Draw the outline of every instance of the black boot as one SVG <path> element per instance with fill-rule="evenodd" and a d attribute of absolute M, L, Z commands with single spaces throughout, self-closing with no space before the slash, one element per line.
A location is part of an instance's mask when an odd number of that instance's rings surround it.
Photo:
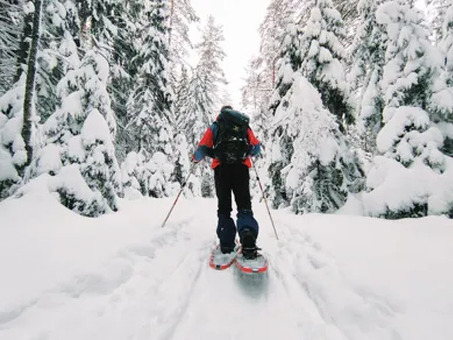
<path fill-rule="evenodd" d="M 228 254 L 234 251 L 235 249 L 235 247 L 226 246 L 222 246 L 221 244 L 220 248 L 222 253 L 224 254 Z"/>
<path fill-rule="evenodd" d="M 242 253 L 245 259 L 254 259 L 257 257 L 258 253 L 257 254 L 258 249 L 256 246 L 256 233 L 252 232 L 254 231 L 248 228 L 246 228 L 241 232 L 240 239 L 242 247 Z"/>

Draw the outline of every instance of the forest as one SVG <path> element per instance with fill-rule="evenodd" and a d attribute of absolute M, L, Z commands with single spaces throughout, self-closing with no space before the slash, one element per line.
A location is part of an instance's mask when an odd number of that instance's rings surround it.
<path fill-rule="evenodd" d="M 200 137 L 215 118 L 221 106 L 230 102 L 222 62 L 228 52 L 222 47 L 223 37 L 222 25 L 211 16 L 203 22 L 188 0 L 0 0 L 0 199 L 16 198 L 31 190 L 43 189 L 53 193 L 64 206 L 82 215 L 93 217 L 118 210 L 118 199 L 142 197 L 170 197 L 177 194 L 189 173 L 193 173 L 184 192 L 187 197 L 210 197 L 214 195 L 212 172 L 208 162 L 191 165 L 191 156 Z M 289 208 L 296 214 L 337 212 L 346 205 L 355 205 L 362 215 L 392 219 L 433 215 L 453 216 L 453 5 L 450 0 L 303 0 L 271 0 L 259 29 L 261 38 L 259 51 L 249 62 L 239 110 L 251 116 L 251 125 L 264 147 L 256 166 L 264 176 L 265 192 L 274 208 Z M 202 21 L 199 41 L 192 41 L 190 30 Z"/>

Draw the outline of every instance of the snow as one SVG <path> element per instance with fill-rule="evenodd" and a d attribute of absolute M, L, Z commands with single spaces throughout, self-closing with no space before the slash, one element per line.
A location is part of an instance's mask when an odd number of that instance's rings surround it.
<path fill-rule="evenodd" d="M 11 156 L 9 152 L 7 152 L 1 145 L 0 147 L 0 181 L 11 179 L 15 181 L 19 181 L 20 179 L 14 166 L 14 164 Z"/>
<path fill-rule="evenodd" d="M 414 126 L 417 129 L 425 129 L 429 123 L 429 117 L 427 112 L 420 108 L 414 107 L 401 107 L 397 109 L 391 108 L 385 108 L 383 114 L 384 118 L 387 123 L 378 134 L 377 141 L 378 150 L 383 153 L 389 150 L 401 137 L 401 133 L 408 127 Z"/>
<path fill-rule="evenodd" d="M 54 144 L 48 144 L 40 150 L 40 155 L 37 168 L 37 175 L 48 173 L 52 174 L 56 174 L 61 169 L 62 165 L 60 154 L 60 150 L 58 146 Z"/>
<path fill-rule="evenodd" d="M 113 152 L 114 148 L 111 138 L 109 128 L 106 121 L 97 109 L 93 109 L 89 114 L 86 119 L 84 123 L 81 131 L 81 135 L 84 145 L 86 146 L 94 144 L 98 141 L 102 142 L 107 148 Z"/>
<path fill-rule="evenodd" d="M 453 199 L 453 163 L 451 159 L 446 159 L 445 166 L 447 170 L 442 173 L 438 173 L 418 159 L 411 167 L 407 168 L 397 161 L 380 156 L 376 156 L 367 178 L 367 186 L 373 189 L 371 192 L 363 194 L 364 214 L 374 216 L 386 213 L 387 208 L 393 211 L 399 211 L 411 209 L 414 203 L 421 204 L 427 204 L 428 214 L 441 214 L 453 208 L 450 203 Z"/>
<path fill-rule="evenodd" d="M 448 269 L 453 267 L 453 221 L 440 217 L 391 221 L 347 215 L 294 215 L 287 210 L 272 211 L 281 240 L 275 240 L 263 203 L 254 202 L 255 214 L 261 225 L 259 244 L 270 259 L 269 273 L 261 278 L 240 275 L 234 266 L 222 272 L 211 269 L 208 264 L 209 251 L 215 244 L 216 207 L 213 199 L 180 199 L 164 230 L 160 226 L 174 199 L 139 199 L 132 201 L 120 200 L 120 212 L 93 219 L 80 216 L 62 207 L 54 196 L 36 187 L 29 190 L 19 199 L 8 199 L 0 203 L 0 266 L 3 270 L 0 285 L 0 338 L 5 339 L 236 339 L 408 339 L 415 340 L 428 339 L 445 340 L 453 338 L 453 272 Z"/>

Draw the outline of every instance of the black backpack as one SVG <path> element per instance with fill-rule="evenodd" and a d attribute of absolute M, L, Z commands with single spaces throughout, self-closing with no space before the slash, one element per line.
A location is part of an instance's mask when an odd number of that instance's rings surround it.
<path fill-rule="evenodd" d="M 248 134 L 249 122 L 249 118 L 237 111 L 229 109 L 223 109 L 217 119 L 216 123 L 218 127 L 218 132 L 214 144 L 214 153 L 216 158 L 223 164 L 229 164 L 242 163 L 247 157 L 249 150 Z"/>

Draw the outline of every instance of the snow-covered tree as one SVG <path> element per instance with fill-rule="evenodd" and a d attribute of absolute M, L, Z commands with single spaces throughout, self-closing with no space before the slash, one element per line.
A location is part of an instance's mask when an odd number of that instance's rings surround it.
<path fill-rule="evenodd" d="M 221 45 L 224 39 L 222 27 L 215 24 L 214 17 L 210 16 L 206 24 L 201 33 L 201 40 L 196 46 L 199 57 L 198 61 L 192 72 L 191 76 L 183 74 L 178 90 L 178 99 L 176 112 L 179 129 L 185 134 L 189 149 L 192 151 L 196 148 L 199 141 L 206 130 L 212 123 L 220 109 L 225 103 L 222 102 L 222 86 L 226 83 L 224 74 L 221 64 L 225 56 L 225 53 Z M 194 177 L 200 179 L 200 185 L 193 185 L 194 190 L 200 188 L 201 194 L 205 197 L 210 197 L 214 194 L 212 170 L 207 162 L 203 162 L 196 167 Z M 192 192 L 196 195 L 200 193 Z"/>
<path fill-rule="evenodd" d="M 23 116 L 23 105 L 25 89 L 25 74 L 23 74 L 20 80 L 8 91 L 0 98 L 0 199 L 8 197 L 11 193 L 10 188 L 21 181 L 21 174 L 18 170 L 24 167 L 27 160 L 27 154 L 25 148 L 25 143 L 21 135 Z"/>
<path fill-rule="evenodd" d="M 293 3 L 293 0 L 272 0 L 266 10 L 266 14 L 264 19 L 260 26 L 259 32 L 261 37 L 260 50 L 260 59 L 263 71 L 261 75 L 263 86 L 271 91 L 272 91 L 276 80 L 277 62 L 280 56 L 281 48 L 281 44 L 286 33 L 286 29 L 288 22 L 295 22 L 295 11 L 299 6 Z"/>
<path fill-rule="evenodd" d="M 447 0 L 425 0 L 427 14 L 429 25 L 432 29 L 430 31 L 430 36 L 434 41 L 438 42 L 442 38 L 443 22 L 443 18 L 445 18 L 446 13 L 449 6 L 451 6 L 451 1 Z"/>
<path fill-rule="evenodd" d="M 212 102 L 208 96 L 207 83 L 204 78 L 199 75 L 197 68 L 194 75 L 190 76 L 185 68 L 182 69 L 180 82 L 178 83 L 175 105 L 175 114 L 177 118 L 177 128 L 185 134 L 189 148 L 195 148 L 198 142 L 200 137 L 205 131 L 212 121 L 211 117 L 214 110 Z"/>
<path fill-rule="evenodd" d="M 205 97 L 204 102 L 206 106 L 205 108 L 211 118 L 216 113 L 224 103 L 220 100 L 222 92 L 222 85 L 226 84 L 225 76 L 221 64 L 226 55 L 221 44 L 224 41 L 223 30 L 221 26 L 215 23 L 214 17 L 209 16 L 205 27 L 202 29 L 200 42 L 196 46 L 196 51 L 199 56 L 199 60 L 193 72 L 193 79 L 203 87 L 198 90 L 205 93 Z"/>
<path fill-rule="evenodd" d="M 109 65 L 102 53 L 93 50 L 88 51 L 81 62 L 80 67 L 69 71 L 59 84 L 58 91 L 62 104 L 52 116 L 45 122 L 44 129 L 48 143 L 40 153 L 35 166 L 36 175 L 47 173 L 57 176 L 58 181 L 51 189 L 59 193 L 60 201 L 67 207 L 85 216 L 97 216 L 106 212 L 117 210 L 117 194 L 121 192 L 121 181 L 118 164 L 115 155 L 113 142 L 116 126 L 107 89 Z"/>
<path fill-rule="evenodd" d="M 376 153 L 376 137 L 382 126 L 383 95 L 381 87 L 385 57 L 386 44 L 387 36 L 384 27 L 376 22 L 376 11 L 378 6 L 383 0 L 363 0 L 358 3 L 359 22 L 354 41 L 353 41 L 350 55 L 351 71 L 349 76 L 351 87 L 355 94 L 355 100 L 359 103 L 358 108 L 358 117 L 359 133 L 362 137 L 362 146 L 367 152 Z"/>
<path fill-rule="evenodd" d="M 145 9 L 143 37 L 142 45 L 137 56 L 132 62 L 137 65 L 138 72 L 135 82 L 135 89 L 128 101 L 128 117 L 129 125 L 127 131 L 131 138 L 131 143 L 129 150 L 138 154 L 147 168 L 143 173 L 144 178 L 139 178 L 138 181 L 146 184 L 142 191 L 146 195 L 158 196 L 171 194 L 161 188 L 160 180 L 151 179 L 152 175 L 164 168 L 166 175 L 172 162 L 173 147 L 172 143 L 174 119 L 171 106 L 173 95 L 170 86 L 170 76 L 168 47 L 169 27 L 169 10 L 166 2 L 162 0 L 156 0 L 149 4 L 149 8 Z M 162 166 L 165 158 L 167 164 Z M 161 167 L 156 168 L 157 164 Z"/>
<path fill-rule="evenodd" d="M 302 63 L 301 54 L 300 38 L 301 32 L 294 23 L 289 23 L 286 29 L 286 34 L 282 42 L 281 47 L 280 58 L 277 63 L 277 68 L 276 81 L 275 85 L 276 89 L 271 97 L 269 106 L 273 114 L 280 103 L 282 98 L 284 97 L 291 86 L 293 79 L 293 75 L 300 67 Z"/>
<path fill-rule="evenodd" d="M 268 108 L 269 96 L 272 90 L 269 86 L 266 86 L 265 71 L 263 68 L 264 65 L 261 58 L 258 57 L 251 60 L 246 69 L 247 75 L 244 85 L 241 90 L 242 94 L 242 106 L 246 112 L 250 115 L 252 122 L 253 120 L 254 131 L 256 135 L 260 135 L 263 140 L 267 140 L 267 133 L 269 129 L 271 112 Z"/>
<path fill-rule="evenodd" d="M 340 127 L 345 132 L 346 126 L 353 123 L 355 119 L 347 81 L 346 80 L 344 69 L 346 54 L 345 50 L 339 39 L 344 33 L 343 23 L 340 14 L 333 6 L 331 0 L 318 0 L 317 5 L 311 10 L 311 14 L 301 39 L 301 57 L 302 61 L 301 70 L 302 75 L 307 78 L 320 93 L 324 104 L 330 112 L 336 116 Z"/>
<path fill-rule="evenodd" d="M 9 194 L 9 190 L 12 185 L 19 182 L 24 175 L 25 169 L 32 159 L 35 145 L 36 121 L 36 104 L 35 87 L 37 64 L 38 46 L 41 35 L 40 31 L 42 7 L 42 0 L 34 3 L 28 3 L 24 8 L 24 15 L 22 16 L 24 21 L 19 48 L 15 53 L 17 69 L 15 77 L 16 81 L 12 86 L 0 99 L 0 128 L 1 140 L 0 151 L 1 155 L 0 162 L 0 198 L 4 198 Z M 12 3 L 1 3 L 8 8 Z"/>
<path fill-rule="evenodd" d="M 270 192 L 274 207 L 290 205 L 295 213 L 318 212 L 333 212 L 337 210 L 345 203 L 349 193 L 360 191 L 363 175 L 357 160 L 348 148 L 344 137 L 334 116 L 324 107 L 319 92 L 300 73 L 296 73 L 291 87 L 283 98 L 276 111 L 273 123 L 272 138 L 269 155 L 269 176 L 272 182 Z"/>
<path fill-rule="evenodd" d="M 192 47 L 192 43 L 190 37 L 190 25 L 200 20 L 191 4 L 190 0 L 179 0 L 177 1 L 172 1 L 171 15 L 170 19 L 171 21 L 170 25 L 171 33 L 169 37 L 169 47 L 170 59 L 172 64 L 172 68 L 178 68 L 187 63 L 187 58 Z"/>
<path fill-rule="evenodd" d="M 384 94 L 384 103 L 383 120 L 385 124 L 377 136 L 377 148 L 382 156 L 375 157 L 374 166 L 367 179 L 370 193 L 365 196 L 370 214 L 392 218 L 422 216 L 433 213 L 449 213 L 453 205 L 453 195 L 444 195 L 444 192 L 453 192 L 453 188 L 448 179 L 451 171 L 451 159 L 440 152 L 443 142 L 443 136 L 438 127 L 433 124 L 432 95 L 435 80 L 439 75 L 439 55 L 433 48 L 429 41 L 428 32 L 424 27 L 419 13 L 405 1 L 389 1 L 378 7 L 376 18 L 378 23 L 385 26 L 388 39 L 381 84 Z M 445 202 L 440 205 L 436 203 L 441 197 Z M 417 189 L 407 190 L 412 185 Z M 396 190 L 399 195 L 393 195 Z"/>
<path fill-rule="evenodd" d="M 386 44 L 385 63 L 383 71 L 382 88 L 384 92 L 384 104 L 389 107 L 410 106 L 418 106 L 424 109 L 428 108 L 430 87 L 432 83 L 432 78 L 439 61 L 439 56 L 434 54 L 428 38 L 428 30 L 423 26 L 422 18 L 418 12 L 401 0 L 401 4 L 396 1 L 390 1 L 383 4 L 377 9 L 377 23 L 385 26 L 388 39 Z"/>
<path fill-rule="evenodd" d="M 16 59 L 16 53 L 19 47 L 20 39 L 20 32 L 17 27 L 22 27 L 24 21 L 23 17 L 25 13 L 21 7 L 23 2 L 15 0 L 0 0 L 0 27 L 3 27 L 0 31 L 0 96 L 10 89 L 14 82 Z"/>
<path fill-rule="evenodd" d="M 172 151 L 168 143 L 172 135 L 171 126 L 173 119 L 171 110 L 172 94 L 169 84 L 169 59 L 167 43 L 169 30 L 168 25 L 168 8 L 163 0 L 153 1 L 146 16 L 148 21 L 144 31 L 145 35 L 142 47 L 139 54 L 133 62 L 139 65 L 139 72 L 134 93 L 129 100 L 129 112 L 131 124 L 137 150 L 150 156 L 158 150 L 168 155 Z"/>
<path fill-rule="evenodd" d="M 145 2 L 134 0 L 123 1 L 123 7 L 117 6 L 118 10 L 113 18 L 116 28 L 114 32 L 112 44 L 113 43 L 111 69 L 111 77 L 108 90 L 111 94 L 113 110 L 117 119 L 117 131 L 115 143 L 117 157 L 122 161 L 125 159 L 127 152 L 131 150 L 132 139 L 128 127 L 129 118 L 128 113 L 128 102 L 134 90 L 135 81 L 141 65 L 130 61 L 137 59 L 143 41 L 142 34 L 142 23 L 145 12 Z"/>
<path fill-rule="evenodd" d="M 445 19 L 442 28 L 442 38 L 438 46 L 442 56 L 443 61 L 440 76 L 436 78 L 433 90 L 431 108 L 434 114 L 433 120 L 438 123 L 438 126 L 441 130 L 445 139 L 442 151 L 449 156 L 453 156 L 453 5 L 451 5 L 446 12 Z"/>

